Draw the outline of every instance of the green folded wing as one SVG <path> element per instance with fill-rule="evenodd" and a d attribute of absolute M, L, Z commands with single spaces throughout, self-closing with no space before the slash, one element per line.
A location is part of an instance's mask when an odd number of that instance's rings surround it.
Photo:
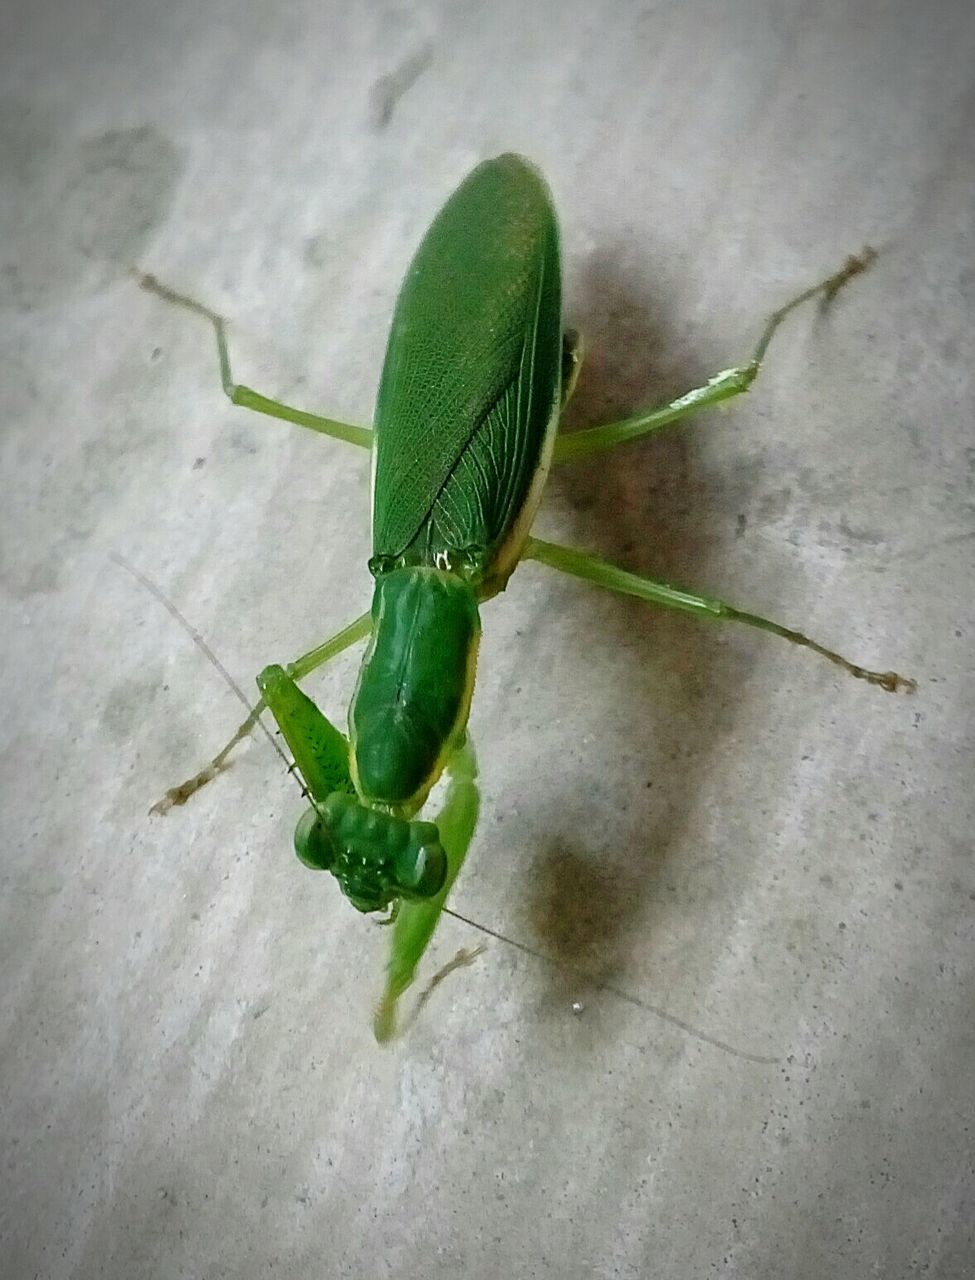
<path fill-rule="evenodd" d="M 480 165 L 457 189 L 435 219 L 411 264 L 396 307 L 377 404 L 373 509 L 373 550 L 376 557 L 432 564 L 440 553 L 480 548 L 488 562 L 524 506 L 559 399 L 561 372 L 561 290 L 558 230 L 550 195 L 540 174 L 521 157 L 506 155 Z"/>

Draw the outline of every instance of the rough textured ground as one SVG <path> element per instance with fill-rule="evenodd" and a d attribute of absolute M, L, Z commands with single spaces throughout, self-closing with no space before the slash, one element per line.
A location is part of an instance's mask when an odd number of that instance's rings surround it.
<path fill-rule="evenodd" d="M 0 18 L 0 418 L 2 425 L 2 847 L 0 851 L 0 1271 L 12 1280 L 306 1277 L 804 1280 L 973 1275 L 973 707 L 975 15 L 962 0 L 702 3 L 371 4 L 205 0 L 7 0 Z M 147 806 L 218 746 L 241 714 L 233 695 L 168 613 L 111 556 L 120 552 L 165 590 L 244 687 L 266 662 L 290 658 L 360 612 L 368 600 L 368 460 L 362 453 L 231 408 L 220 395 L 207 328 L 136 289 L 127 269 L 137 263 L 230 315 L 238 375 L 264 391 L 368 423 L 391 309 L 406 261 L 436 207 L 475 161 L 508 148 L 533 156 L 549 176 L 563 220 L 569 312 L 589 343 L 572 422 L 599 422 L 679 392 L 746 355 L 766 312 L 869 240 L 882 256 L 825 316 L 795 316 L 748 402 L 554 477 L 539 531 L 805 627 L 864 661 L 917 676 L 917 697 L 892 699 L 769 637 L 658 614 L 527 565 L 488 609 L 473 724 L 483 767 L 484 821 L 454 905 L 538 954 L 497 943 L 437 989 L 405 1040 L 380 1051 L 369 1028 L 386 939 L 288 853 L 299 796 L 263 739 L 188 808 L 150 820 Z M 312 684 L 324 707 L 340 718 L 357 664 L 350 654 Z M 427 972 L 479 936 L 447 920 Z"/>

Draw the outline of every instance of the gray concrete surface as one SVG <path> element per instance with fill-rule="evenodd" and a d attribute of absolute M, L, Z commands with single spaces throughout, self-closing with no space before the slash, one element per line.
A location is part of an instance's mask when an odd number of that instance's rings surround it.
<path fill-rule="evenodd" d="M 263 1277 L 844 1278 L 973 1276 L 973 683 L 975 13 L 961 2 L 380 4 L 7 0 L 0 18 L 0 418 L 3 435 L 3 829 L 0 913 L 0 1272 L 6 1280 Z M 892 699 L 769 637 L 658 614 L 526 565 L 488 609 L 473 724 L 482 763 L 485 819 L 453 905 L 537 953 L 498 943 L 439 987 L 406 1038 L 384 1051 L 370 1037 L 386 939 L 288 852 L 300 797 L 264 740 L 187 808 L 150 820 L 147 806 L 216 748 L 240 717 L 233 694 L 160 604 L 110 557 L 120 552 L 168 594 L 242 684 L 351 619 L 368 601 L 367 458 L 228 406 L 219 393 L 208 331 L 136 289 L 126 270 L 138 263 L 228 314 L 238 376 L 267 392 L 368 423 L 393 299 L 408 258 L 435 208 L 475 161 L 507 148 L 532 155 L 549 175 L 563 219 L 569 311 L 590 345 L 572 421 L 600 421 L 678 392 L 746 354 L 767 311 L 869 240 L 882 257 L 828 314 L 795 317 L 748 402 L 553 478 L 540 531 L 800 625 L 865 661 L 916 675 L 917 697 Z M 312 683 L 324 707 L 340 718 L 356 671 L 352 655 Z M 446 920 L 425 969 L 428 974 L 479 935 Z"/>

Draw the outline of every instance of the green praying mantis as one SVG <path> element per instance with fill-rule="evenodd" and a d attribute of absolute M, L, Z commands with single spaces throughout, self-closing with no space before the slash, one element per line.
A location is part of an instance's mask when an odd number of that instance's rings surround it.
<path fill-rule="evenodd" d="M 816 296 L 828 301 L 875 256 L 869 249 L 829 278 L 797 295 L 769 318 L 751 359 L 661 407 L 610 424 L 559 434 L 561 417 L 580 370 L 578 336 L 563 327 L 559 231 L 550 192 L 534 165 L 508 153 L 479 165 L 446 201 L 414 256 L 397 301 L 371 430 L 292 408 L 233 381 L 224 320 L 208 308 L 144 275 L 142 287 L 209 320 L 215 330 L 222 385 L 231 402 L 372 451 L 372 609 L 287 666 L 268 666 L 257 679 L 261 698 L 228 743 L 199 774 L 169 791 L 156 810 L 181 804 L 222 769 L 229 754 L 269 709 L 287 743 L 309 804 L 295 831 L 296 854 L 308 867 L 330 871 L 355 907 L 364 912 L 391 910 L 392 942 L 386 985 L 373 1025 L 380 1041 L 394 1032 L 397 1000 L 411 983 L 474 836 L 479 808 L 476 761 L 467 728 L 474 684 L 482 605 L 503 590 L 519 562 L 529 558 L 605 588 L 704 618 L 742 622 L 813 650 L 850 674 L 890 692 L 913 690 L 913 682 L 893 672 L 869 671 L 798 631 L 716 599 L 634 574 L 588 553 L 536 539 L 530 532 L 550 467 L 644 437 L 751 387 L 773 335 L 790 311 Z M 298 682 L 346 648 L 368 638 L 344 736 L 300 689 Z M 445 801 L 432 822 L 417 818 L 441 775 L 446 775 Z"/>

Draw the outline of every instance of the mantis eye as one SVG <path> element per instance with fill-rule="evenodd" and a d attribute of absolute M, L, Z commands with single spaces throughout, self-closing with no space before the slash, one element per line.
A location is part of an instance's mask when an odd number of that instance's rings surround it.
<path fill-rule="evenodd" d="M 310 807 L 303 814 L 297 825 L 294 836 L 294 845 L 297 856 L 304 865 L 314 870 L 330 870 L 340 852 L 339 847 L 314 807 Z"/>
<path fill-rule="evenodd" d="M 396 881 L 405 896 L 425 898 L 434 896 L 443 886 L 447 873 L 447 858 L 440 841 L 438 828 L 433 823 L 421 822 L 410 822 L 410 841 L 396 856 L 393 869 Z"/>

